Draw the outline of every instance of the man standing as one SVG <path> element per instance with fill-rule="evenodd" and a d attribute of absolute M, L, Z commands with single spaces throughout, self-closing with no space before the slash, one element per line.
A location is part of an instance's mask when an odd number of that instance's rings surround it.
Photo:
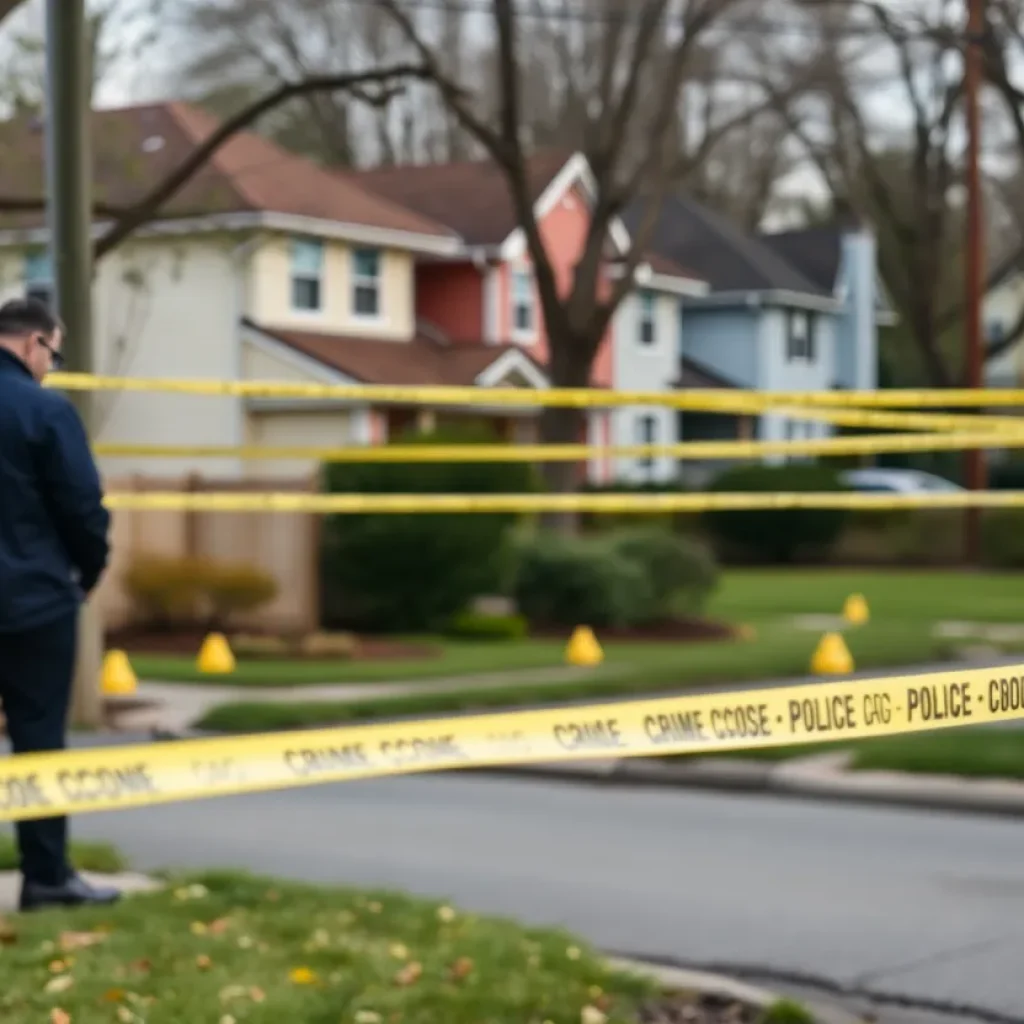
<path fill-rule="evenodd" d="M 32 300 L 12 300 L 0 307 L 0 697 L 14 753 L 63 750 L 76 655 L 77 625 L 80 604 L 95 588 L 107 564 L 109 515 L 103 504 L 100 479 L 80 417 L 67 397 L 40 386 L 48 371 L 60 368 L 63 326 L 43 305 Z M 76 873 L 67 859 L 67 818 L 58 817 L 17 823 L 22 872 L 21 909 L 26 910 L 45 906 L 111 903 L 120 895 L 114 890 L 94 888 Z"/>

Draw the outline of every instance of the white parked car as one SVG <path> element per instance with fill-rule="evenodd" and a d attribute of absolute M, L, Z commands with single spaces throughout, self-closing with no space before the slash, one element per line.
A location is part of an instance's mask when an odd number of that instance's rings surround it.
<path fill-rule="evenodd" d="M 846 470 L 840 474 L 840 481 L 850 489 L 863 492 L 899 493 L 904 494 L 928 492 L 954 492 L 964 490 L 961 486 L 937 475 L 921 471 L 884 468 Z"/>

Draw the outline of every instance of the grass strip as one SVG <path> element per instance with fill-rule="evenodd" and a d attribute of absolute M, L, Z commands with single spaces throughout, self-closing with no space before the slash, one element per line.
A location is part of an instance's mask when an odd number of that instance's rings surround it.
<path fill-rule="evenodd" d="M 448 905 L 386 892 L 369 892 L 298 885 L 236 873 L 220 872 L 174 879 L 161 892 L 133 897 L 114 907 L 38 913 L 9 919 L 0 956 L 0 1019 L 65 1024 L 181 1024 L 300 1022 L 307 1024 L 501 1024 L 551 1021 L 560 1024 L 635 1024 L 645 1016 L 660 998 L 649 982 L 610 969 L 599 955 L 569 933 L 525 928 L 511 921 L 466 914 Z M 711 1020 L 693 1014 L 670 1019 Z"/>

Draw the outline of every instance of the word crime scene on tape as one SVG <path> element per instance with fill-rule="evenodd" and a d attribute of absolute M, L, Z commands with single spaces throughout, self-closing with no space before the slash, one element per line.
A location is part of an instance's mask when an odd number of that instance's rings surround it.
<path fill-rule="evenodd" d="M 381 723 L 339 728 L 16 755 L 0 762 L 0 821 L 137 807 L 167 802 L 391 775 L 524 763 L 708 752 L 859 739 L 1024 718 L 1024 666 L 807 684 L 785 687 L 457 717 Z"/>

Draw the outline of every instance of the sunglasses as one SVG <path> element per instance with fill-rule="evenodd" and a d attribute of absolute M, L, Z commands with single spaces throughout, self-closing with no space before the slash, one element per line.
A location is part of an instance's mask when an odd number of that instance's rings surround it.
<path fill-rule="evenodd" d="M 62 353 L 58 351 L 41 335 L 37 335 L 35 339 L 40 346 L 47 350 L 50 355 L 53 368 L 58 371 L 62 369 L 65 363 L 65 359 Z"/>

